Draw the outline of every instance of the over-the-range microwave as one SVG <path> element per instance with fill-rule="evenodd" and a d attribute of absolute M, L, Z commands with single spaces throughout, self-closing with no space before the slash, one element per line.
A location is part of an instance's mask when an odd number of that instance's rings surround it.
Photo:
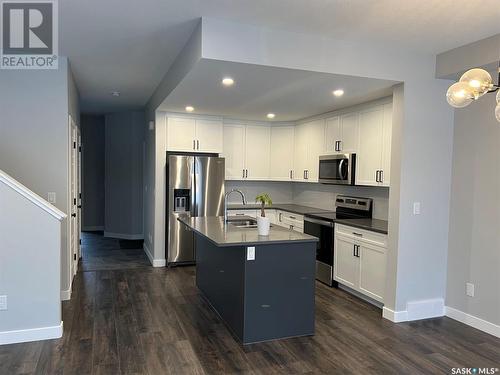
<path fill-rule="evenodd" d="M 356 155 L 353 153 L 345 153 L 341 154 L 324 155 L 319 157 L 319 183 L 329 184 L 355 185 Z"/>

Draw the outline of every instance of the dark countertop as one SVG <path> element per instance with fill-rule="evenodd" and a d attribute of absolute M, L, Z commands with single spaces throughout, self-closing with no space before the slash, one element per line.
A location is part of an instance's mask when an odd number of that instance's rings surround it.
<path fill-rule="evenodd" d="M 259 236 L 257 228 L 238 228 L 230 224 L 224 225 L 224 217 L 196 217 L 192 218 L 186 217 L 179 217 L 178 220 L 189 227 L 195 232 L 205 237 L 218 246 L 246 246 L 268 244 L 284 244 L 292 242 L 317 242 L 318 238 L 281 227 L 276 225 L 272 225 L 269 236 Z"/>
<path fill-rule="evenodd" d="M 292 204 L 281 204 L 277 203 L 270 206 L 266 206 L 267 209 L 277 209 L 302 215 L 310 214 L 315 213 L 322 213 L 333 212 L 333 211 L 300 205 Z M 249 204 L 245 205 L 239 204 L 228 204 L 228 210 L 235 210 L 256 209 L 260 209 L 261 206 L 258 204 Z"/>
<path fill-rule="evenodd" d="M 388 221 L 377 219 L 367 219 L 361 218 L 363 219 L 336 219 L 335 222 L 339 224 L 349 225 L 350 226 L 375 232 L 383 234 L 388 234 Z"/>

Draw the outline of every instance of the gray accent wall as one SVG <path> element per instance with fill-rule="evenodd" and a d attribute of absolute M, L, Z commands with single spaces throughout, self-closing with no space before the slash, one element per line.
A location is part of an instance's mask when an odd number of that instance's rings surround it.
<path fill-rule="evenodd" d="M 105 140 L 105 119 L 103 115 L 81 115 L 81 122 L 82 150 L 82 230 L 104 230 L 104 220 L 105 198 L 104 190 Z"/>
<path fill-rule="evenodd" d="M 495 95 L 489 94 L 465 108 L 455 110 L 455 125 L 453 143 L 453 170 L 452 175 L 450 221 L 447 284 L 446 302 L 448 306 L 500 326 L 500 229 L 500 125 L 494 117 Z M 475 284 L 475 297 L 466 296 L 466 282 Z"/>
<path fill-rule="evenodd" d="M 24 185 L 45 199 L 48 192 L 56 192 L 56 207 L 68 215 L 69 171 L 69 134 L 68 115 L 71 114 L 77 124 L 79 123 L 78 94 L 66 57 L 59 57 L 59 70 L 0 70 L 0 168 Z M 65 220 L 62 224 L 61 253 L 61 289 L 66 292 L 71 286 L 70 264 L 70 253 L 68 241 L 69 229 Z"/>
<path fill-rule="evenodd" d="M 104 225 L 105 236 L 129 239 L 143 239 L 143 190 L 144 136 L 145 117 L 144 112 L 124 112 L 106 115 L 105 120 L 105 216 Z"/>

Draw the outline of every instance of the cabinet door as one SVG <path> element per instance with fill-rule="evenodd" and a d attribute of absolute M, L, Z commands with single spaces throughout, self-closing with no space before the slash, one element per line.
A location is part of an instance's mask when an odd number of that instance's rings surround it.
<path fill-rule="evenodd" d="M 195 125 L 196 121 L 194 119 L 182 118 L 168 118 L 167 123 L 167 151 L 178 151 L 191 152 L 195 151 Z"/>
<path fill-rule="evenodd" d="M 354 256 L 354 241 L 346 237 L 336 234 L 335 238 L 334 255 L 334 279 L 340 283 L 345 285 L 353 289 L 357 289 L 359 274 L 359 265 L 358 258 Z"/>
<path fill-rule="evenodd" d="M 222 156 L 225 157 L 226 180 L 240 180 L 244 178 L 245 160 L 245 126 L 237 124 L 225 124 L 224 127 L 223 152 Z"/>
<path fill-rule="evenodd" d="M 294 145 L 294 159 L 293 163 L 294 167 L 293 178 L 294 181 L 306 181 L 304 176 L 304 172 L 307 168 L 308 164 L 308 128 L 306 124 L 303 124 L 296 126 L 295 130 Z"/>
<path fill-rule="evenodd" d="M 307 124 L 308 140 L 308 151 L 307 168 L 306 168 L 308 172 L 307 177 L 307 182 L 318 182 L 319 174 L 319 156 L 325 154 L 325 120 L 317 120 Z"/>
<path fill-rule="evenodd" d="M 337 115 L 336 117 L 330 118 L 326 120 L 325 135 L 325 153 L 333 153 L 337 152 L 336 147 L 337 142 L 341 141 L 342 137 L 340 119 Z"/>
<path fill-rule="evenodd" d="M 270 180 L 289 181 L 292 179 L 291 172 L 293 173 L 294 127 L 281 127 L 277 126 L 275 127 L 271 127 L 271 138 L 270 161 Z"/>
<path fill-rule="evenodd" d="M 383 107 L 378 107 L 373 109 L 366 111 L 360 113 L 359 122 L 359 149 L 357 153 L 356 170 L 356 185 L 362 185 L 380 186 L 377 180 L 377 171 L 381 170 L 382 146 L 383 120 L 384 116 Z"/>
<path fill-rule="evenodd" d="M 271 224 L 276 224 L 277 222 L 277 217 L 276 210 L 272 209 L 265 209 L 266 218 L 267 216 L 270 220 Z M 257 210 L 257 216 L 260 216 L 260 210 Z"/>
<path fill-rule="evenodd" d="M 270 173 L 270 127 L 264 126 L 246 126 L 246 154 L 245 161 L 247 172 L 246 178 L 256 180 L 268 180 Z"/>
<path fill-rule="evenodd" d="M 197 147 L 198 145 L 197 151 L 204 152 L 217 153 L 221 153 L 223 149 L 223 125 L 221 121 L 217 120 L 196 120 L 196 133 Z"/>
<path fill-rule="evenodd" d="M 360 258 L 359 259 L 360 264 L 359 269 L 359 291 L 364 294 L 383 303 L 384 296 L 386 275 L 386 252 L 385 248 L 376 246 L 371 244 L 362 243 L 360 245 L 359 254 Z"/>
<path fill-rule="evenodd" d="M 391 152 L 392 130 L 392 103 L 384 105 L 383 125 L 382 158 L 382 163 L 381 167 L 382 173 L 382 183 L 379 185 L 386 186 L 390 186 L 390 174 Z"/>
<path fill-rule="evenodd" d="M 357 152 L 358 148 L 359 138 L 359 130 L 358 113 L 350 113 L 341 116 L 340 122 L 342 138 L 341 139 L 341 152 Z"/>

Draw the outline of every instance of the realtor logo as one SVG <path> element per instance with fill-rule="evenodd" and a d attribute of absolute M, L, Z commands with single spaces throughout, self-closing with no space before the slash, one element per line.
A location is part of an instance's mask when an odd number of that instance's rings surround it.
<path fill-rule="evenodd" d="M 56 0 L 33 0 L 29 2 L 25 2 L 10 0 L 1 0 L 0 4 L 1 36 L 0 69 L 58 69 L 57 53 L 58 45 L 57 4 Z"/>

